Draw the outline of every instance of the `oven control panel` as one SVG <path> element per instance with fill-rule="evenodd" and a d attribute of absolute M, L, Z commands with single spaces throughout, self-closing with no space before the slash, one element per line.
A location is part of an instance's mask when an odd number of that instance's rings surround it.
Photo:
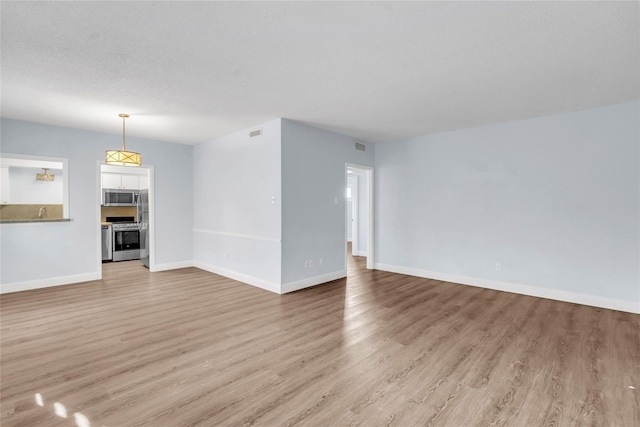
<path fill-rule="evenodd" d="M 132 230 L 139 229 L 139 224 L 137 223 L 114 223 L 112 224 L 113 230 Z"/>

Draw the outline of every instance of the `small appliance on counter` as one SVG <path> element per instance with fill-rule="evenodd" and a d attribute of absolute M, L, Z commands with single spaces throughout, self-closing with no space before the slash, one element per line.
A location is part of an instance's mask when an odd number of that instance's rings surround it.
<path fill-rule="evenodd" d="M 106 217 L 107 222 L 111 222 L 112 234 L 112 261 L 122 261 L 140 259 L 140 233 L 139 224 L 135 222 L 135 217 L 110 217 Z"/>

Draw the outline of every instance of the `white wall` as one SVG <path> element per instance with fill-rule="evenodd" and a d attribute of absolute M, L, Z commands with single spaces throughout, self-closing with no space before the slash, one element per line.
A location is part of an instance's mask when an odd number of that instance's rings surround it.
<path fill-rule="evenodd" d="M 353 216 L 353 211 L 354 199 L 350 198 L 346 200 L 347 205 L 346 206 L 346 214 L 347 236 L 347 241 L 352 243 L 353 235 L 353 225 L 354 221 Z M 353 193 L 354 189 L 353 182 L 355 178 L 353 175 L 349 174 L 347 177 L 347 188 L 350 189 L 353 198 Z"/>
<path fill-rule="evenodd" d="M 350 198 L 346 203 L 347 203 L 346 211 L 347 211 L 346 217 L 347 225 L 347 239 L 346 237 L 347 242 L 352 242 L 353 238 L 353 202 Z"/>
<path fill-rule="evenodd" d="M 194 146 L 193 158 L 194 198 L 194 259 L 198 267 L 246 282 L 276 292 L 280 292 L 281 238 L 281 127 L 279 119 L 262 125 L 262 136 L 249 138 L 249 129 Z"/>
<path fill-rule="evenodd" d="M 352 254 L 355 256 L 367 256 L 369 227 L 369 187 L 367 171 L 363 169 L 349 168 L 351 174 L 348 175 L 348 182 L 352 189 L 352 194 L 353 200 L 348 202 L 348 212 L 352 203 L 353 205 L 352 211 L 354 233 L 353 231 L 353 237 Z M 346 232 L 350 233 L 349 226 Z"/>
<path fill-rule="evenodd" d="M 367 144 L 367 153 L 355 152 L 353 140 L 346 136 L 308 126 L 301 123 L 282 119 L 282 290 L 286 292 L 346 276 L 345 215 L 345 162 L 373 166 L 374 156 L 373 144 Z M 313 267 L 304 267 L 307 260 L 313 260 Z"/>
<path fill-rule="evenodd" d="M 587 110 L 487 126 L 376 145 L 376 266 L 383 269 L 619 309 L 640 312 L 640 254 L 639 103 L 633 102 Z M 496 263 L 501 263 L 501 271 L 496 271 Z"/>
<path fill-rule="evenodd" d="M 357 207 L 358 223 L 358 256 L 366 256 L 368 248 L 369 211 L 369 203 L 368 199 L 369 195 L 369 187 L 366 173 L 359 172 L 357 176 L 358 183 L 357 187 L 358 209 Z"/>
<path fill-rule="evenodd" d="M 1 121 L 2 152 L 8 153 L 69 158 L 69 208 L 70 222 L 27 224 L 0 224 L 0 280 L 2 292 L 97 279 L 97 253 L 99 234 L 99 219 L 97 213 L 97 163 L 104 160 L 105 150 L 120 147 L 121 136 L 5 119 Z M 191 263 L 193 258 L 193 238 L 192 146 L 133 138 L 127 138 L 127 148 L 143 153 L 143 164 L 155 166 L 156 266 L 160 269 L 180 266 Z"/>
<path fill-rule="evenodd" d="M 56 176 L 53 181 L 40 181 L 36 180 L 36 173 L 45 173 L 41 168 L 9 167 L 9 185 L 10 203 L 15 204 L 63 204 L 63 174 L 61 170 L 50 170 L 46 173 Z"/>

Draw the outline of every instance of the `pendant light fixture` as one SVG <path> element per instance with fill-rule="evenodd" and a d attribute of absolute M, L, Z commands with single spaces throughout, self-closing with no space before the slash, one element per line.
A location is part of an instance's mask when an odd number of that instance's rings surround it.
<path fill-rule="evenodd" d="M 122 150 L 106 150 L 106 163 L 111 165 L 134 166 L 141 166 L 141 154 L 136 152 L 126 151 L 125 136 L 125 121 L 130 115 L 122 113 L 118 115 L 123 119 L 123 131 Z"/>
<path fill-rule="evenodd" d="M 48 173 L 49 168 L 42 168 L 44 172 L 45 173 L 37 173 L 36 176 L 36 180 L 43 181 L 54 181 L 55 177 L 55 175 L 51 174 Z"/>

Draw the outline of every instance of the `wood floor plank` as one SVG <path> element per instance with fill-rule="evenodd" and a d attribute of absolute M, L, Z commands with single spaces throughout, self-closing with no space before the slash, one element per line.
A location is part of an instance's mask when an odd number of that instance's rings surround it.
<path fill-rule="evenodd" d="M 348 278 L 280 296 L 194 268 L 151 273 L 137 262 L 104 264 L 103 280 L 0 296 L 0 421 L 3 426 L 198 426 L 238 425 L 281 426 L 468 426 L 473 425 L 640 426 L 640 316 L 631 314 L 366 269 L 363 258 L 348 256 Z"/>

